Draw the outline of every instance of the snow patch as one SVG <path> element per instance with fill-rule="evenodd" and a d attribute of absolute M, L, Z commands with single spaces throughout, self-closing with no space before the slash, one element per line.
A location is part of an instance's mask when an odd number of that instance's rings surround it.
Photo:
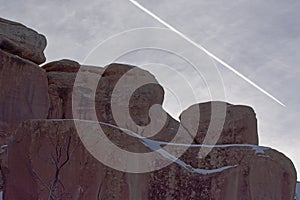
<path fill-rule="evenodd" d="M 145 138 L 141 138 L 142 143 L 146 146 L 148 147 L 152 150 L 157 152 L 163 156 L 164 157 L 176 163 L 185 169 L 192 173 L 196 173 L 204 175 L 206 175 L 214 173 L 221 172 L 228 169 L 232 168 L 237 167 L 237 165 L 231 166 L 225 166 L 223 167 L 210 170 L 198 168 L 194 168 L 190 165 L 166 151 L 164 150 L 158 142 Z"/>
<path fill-rule="evenodd" d="M 267 147 L 266 147 L 248 144 L 230 144 L 216 145 L 194 144 L 171 143 L 151 140 L 147 138 L 141 136 L 133 131 L 132 131 L 128 129 L 119 127 L 108 123 L 89 120 L 72 119 L 72 120 L 92 123 L 96 123 L 112 127 L 120 130 L 123 131 L 129 135 L 137 138 L 140 139 L 143 144 L 152 150 L 157 152 L 163 156 L 164 157 L 178 164 L 182 167 L 188 170 L 193 173 L 197 173 L 206 175 L 209 174 L 223 171 L 232 168 L 237 167 L 237 165 L 229 166 L 225 166 L 220 168 L 209 170 L 197 168 L 194 168 L 190 165 L 181 160 L 175 156 L 164 150 L 161 146 L 164 145 L 192 147 L 201 147 L 216 148 L 239 147 L 251 147 L 254 152 L 260 156 L 264 156 L 266 150 L 271 149 Z M 47 121 L 72 121 L 69 119 L 51 119 Z"/>
<path fill-rule="evenodd" d="M 161 142 L 160 142 L 148 139 L 148 138 L 140 136 L 140 135 L 128 129 L 119 127 L 108 123 L 102 122 L 89 121 L 89 122 L 98 123 L 100 124 L 109 126 L 123 131 L 129 135 L 133 136 L 141 140 L 142 143 L 146 146 L 152 150 L 157 152 L 167 159 L 168 159 L 178 164 L 185 169 L 193 173 L 196 173 L 204 175 L 210 174 L 223 171 L 232 168 L 236 167 L 238 165 L 230 166 L 225 166 L 220 168 L 209 170 L 197 168 L 194 168 L 180 159 L 166 151 L 160 146 L 165 143 Z"/>

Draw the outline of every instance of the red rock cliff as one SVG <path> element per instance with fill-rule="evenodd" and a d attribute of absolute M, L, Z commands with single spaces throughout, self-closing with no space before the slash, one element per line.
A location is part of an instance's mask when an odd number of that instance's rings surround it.
<path fill-rule="evenodd" d="M 280 152 L 270 148 L 258 146 L 258 139 L 256 115 L 251 107 L 240 105 L 233 105 L 223 102 L 211 102 L 196 104 L 183 111 L 178 122 L 161 107 L 164 97 L 164 91 L 153 75 L 146 71 L 133 66 L 114 63 L 102 68 L 98 67 L 82 66 L 75 61 L 64 60 L 48 63 L 42 67 L 36 65 L 45 62 L 43 51 L 46 45 L 46 38 L 33 30 L 18 23 L 0 19 L 0 107 L 1 181 L 5 200 L 66 199 L 81 199 L 85 200 L 96 199 L 176 199 L 255 200 L 293 200 L 296 182 L 296 173 L 292 162 Z M 105 136 L 119 148 L 133 153 L 144 154 L 155 151 L 159 153 L 160 159 L 142 162 L 138 160 L 128 164 L 134 169 L 143 166 L 158 166 L 166 161 L 170 163 L 163 168 L 138 174 L 128 172 L 128 166 L 120 166 L 127 170 L 119 171 L 100 162 L 92 150 L 96 147 L 100 149 L 102 154 L 113 160 L 117 163 L 122 162 L 108 149 L 103 149 L 95 144 L 99 142 L 92 128 L 95 123 L 104 130 Z M 85 84 L 91 77 L 100 80 L 93 91 Z M 148 80 L 149 84 L 143 85 L 130 92 L 141 78 Z M 80 136 L 76 122 L 83 126 L 86 134 Z M 84 75 L 78 83 L 76 78 L 82 71 Z M 86 145 L 84 141 L 92 142 L 95 146 Z M 173 154 L 181 152 L 175 160 Z M 161 148 L 168 145 L 168 151 Z M 212 148 L 211 144 L 218 144 Z M 118 111 L 115 116 L 114 109 Z M 212 107 L 216 108 L 212 113 Z"/>

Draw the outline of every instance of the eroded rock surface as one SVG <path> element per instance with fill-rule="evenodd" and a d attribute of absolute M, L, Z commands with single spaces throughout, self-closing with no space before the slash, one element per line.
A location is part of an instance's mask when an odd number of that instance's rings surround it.
<path fill-rule="evenodd" d="M 93 86 L 88 84 L 78 84 L 74 86 L 75 79 L 77 75 L 78 67 L 77 63 L 63 60 L 54 62 L 43 67 L 47 72 L 49 86 L 48 90 L 50 99 L 49 119 L 80 119 L 98 121 L 104 122 L 112 124 L 135 131 L 137 126 L 147 126 L 151 122 L 155 127 L 149 129 L 158 134 L 152 134 L 155 138 L 164 141 L 170 141 L 176 133 L 179 123 L 163 110 L 161 105 L 163 101 L 164 95 L 163 89 L 158 83 L 153 75 L 146 71 L 133 66 L 118 64 L 112 64 L 104 68 L 99 67 L 81 66 L 81 73 L 87 78 L 83 78 L 83 82 L 86 83 L 88 79 L 95 79 L 95 91 L 90 90 Z M 151 83 L 138 88 L 132 92 L 129 90 L 137 85 L 140 78 L 150 81 Z M 113 91 L 116 97 L 113 104 L 120 107 L 116 107 L 117 112 L 113 114 L 112 107 L 112 101 Z M 124 84 L 116 85 L 122 78 L 131 80 Z M 156 104 L 156 111 L 151 113 L 150 108 Z M 73 91 L 74 87 L 78 89 L 76 95 Z M 91 117 L 94 112 L 96 115 L 96 119 Z M 73 111 L 77 112 L 76 116 L 73 115 Z M 128 93 L 130 98 L 125 98 Z M 73 102 L 73 95 L 76 102 Z M 133 127 L 130 122 L 135 124 Z M 93 91 L 95 96 L 93 99 Z M 126 140 L 130 140 L 129 136 Z"/>
<path fill-rule="evenodd" d="M 115 86 L 122 77 L 130 77 L 131 80 L 135 80 L 140 77 L 146 77 L 153 80 L 153 84 L 146 85 L 136 91 L 128 101 L 131 117 L 135 119 L 139 125 L 148 124 L 149 120 L 148 112 L 151 106 L 155 104 L 161 105 L 163 101 L 164 91 L 153 76 L 149 72 L 136 68 L 138 67 L 120 64 L 112 64 L 104 68 L 83 66 L 81 67 L 81 73 L 85 75 L 87 79 L 92 79 L 96 76 L 96 81 L 100 80 L 95 91 L 95 99 L 84 98 L 89 94 L 91 85 L 85 85 L 86 88 L 81 89 L 78 101 L 83 101 L 82 104 L 86 104 L 86 112 L 91 101 L 95 101 L 95 108 L 91 108 L 96 110 L 99 121 L 107 121 L 111 122 L 113 118 L 111 109 L 110 109 L 113 90 L 117 90 Z M 72 108 L 72 95 L 75 79 L 80 66 L 79 64 L 73 61 L 65 60 L 61 60 L 50 63 L 42 67 L 47 71 L 47 75 L 49 82 L 49 93 L 51 101 L 51 106 L 49 114 L 49 118 L 73 119 Z M 137 81 L 133 81 L 125 85 L 120 85 L 119 91 L 115 93 L 120 95 L 117 103 L 126 105 L 121 98 L 125 98 L 126 90 L 136 86 Z M 136 69 L 132 72 L 130 71 Z"/>
<path fill-rule="evenodd" d="M 45 36 L 44 36 L 29 28 L 19 23 L 14 22 L 4 19 L 0 18 L 0 49 L 1 49 L 12 54 L 17 55 L 22 58 L 29 60 L 38 64 L 44 63 L 46 59 L 43 52 L 46 46 L 47 42 Z"/>
<path fill-rule="evenodd" d="M 165 92 L 151 73 L 133 66 L 114 63 L 105 67 L 82 66 L 77 62 L 66 59 L 49 63 L 40 68 L 37 64 L 45 62 L 43 51 L 46 45 L 45 37 L 23 25 L 0 18 L 0 153 L 0 190 L 4 187 L 4 200 L 61 199 L 151 199 L 244 200 L 293 200 L 296 181 L 296 173 L 292 162 L 282 154 L 270 148 L 258 147 L 257 122 L 253 109 L 247 106 L 233 105 L 223 102 L 210 102 L 193 105 L 182 113 L 179 122 L 172 118 L 162 107 Z M 166 160 L 173 161 L 167 167 L 153 171 L 140 174 L 126 173 L 104 165 L 88 152 L 99 146 L 98 152 L 117 163 L 127 158 L 116 155 L 107 148 L 99 147 L 100 142 L 105 147 L 107 139 L 120 149 L 134 153 L 145 154 L 155 151 L 159 152 L 160 159 L 152 161 L 139 162 L 135 159 L 126 166 L 120 165 L 121 169 L 139 169 L 144 165 L 158 166 Z M 100 141 L 91 124 L 96 124 L 104 133 Z M 81 124 L 83 128 L 79 135 L 77 123 Z M 81 143 L 86 140 L 90 142 L 91 146 Z"/>
<path fill-rule="evenodd" d="M 199 199 L 204 200 L 208 199 L 237 200 L 241 199 L 250 200 L 256 199 L 293 200 L 296 178 L 294 167 L 290 160 L 280 153 L 271 149 L 254 146 L 245 146 L 245 145 L 214 148 L 203 160 L 198 157 L 200 146 L 190 147 L 186 153 L 180 157 L 180 162 L 176 162 L 158 171 L 141 174 L 124 173 L 105 166 L 96 160 L 83 145 L 75 129 L 73 120 L 37 120 L 24 122 L 17 131 L 9 147 L 8 165 L 9 169 L 8 181 L 5 191 L 5 199 L 48 199 L 49 197 L 71 199 Z M 191 166 L 186 168 L 182 163 Z"/>
<path fill-rule="evenodd" d="M 80 68 L 80 64 L 78 62 L 66 59 L 62 59 L 64 60 L 55 61 L 48 63 L 42 66 L 43 69 L 47 72 L 78 72 L 79 68 Z"/>
<path fill-rule="evenodd" d="M 28 119 L 45 119 L 47 116 L 49 105 L 49 100 L 47 91 L 48 89 L 48 84 L 46 74 L 39 66 L 31 62 L 0 50 L 0 97 L 0 122 L 1 144 L 5 143 L 8 137 L 18 124 Z"/>
<path fill-rule="evenodd" d="M 258 141 L 257 124 L 256 115 L 254 111 L 251 107 L 240 105 L 232 105 L 225 102 L 209 102 L 205 103 L 201 103 L 193 105 L 186 110 L 181 113 L 180 120 L 182 125 L 188 129 L 195 137 L 195 142 L 199 144 L 205 143 L 206 144 L 210 144 L 209 141 L 215 141 L 215 140 L 211 138 L 216 138 L 216 142 L 218 144 L 253 144 L 257 145 Z M 206 136 L 208 140 L 205 142 L 203 141 Z M 196 112 L 201 112 L 198 116 Z M 212 109 L 215 111 L 212 114 Z"/>

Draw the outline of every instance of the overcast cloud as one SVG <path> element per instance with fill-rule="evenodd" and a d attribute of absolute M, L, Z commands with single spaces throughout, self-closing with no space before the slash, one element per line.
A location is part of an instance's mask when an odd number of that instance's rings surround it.
<path fill-rule="evenodd" d="M 196 42 L 202 45 L 284 103 L 288 107 L 283 107 L 256 89 L 248 83 L 220 64 L 215 63 L 220 71 L 224 82 L 226 98 L 222 99 L 235 104 L 244 104 L 252 106 L 256 111 L 259 122 L 259 131 L 260 145 L 270 146 L 282 152 L 291 159 L 300 172 L 300 159 L 298 147 L 300 139 L 299 129 L 300 113 L 299 97 L 300 85 L 299 77 L 300 73 L 300 1 L 288 0 L 283 1 L 279 0 L 243 0 L 227 1 L 217 0 L 213 1 L 199 0 L 157 0 L 153 1 L 139 0 L 140 3 L 172 25 Z M 12 1 L 0 0 L 0 9 L 1 17 L 20 22 L 46 35 L 48 42 L 46 50 L 47 62 L 63 58 L 67 58 L 82 62 L 89 52 L 98 44 L 113 35 L 132 28 L 149 27 L 164 27 L 126 0 L 114 0 L 66 1 L 50 0 L 46 1 L 32 0 L 28 1 L 16 0 Z M 170 66 L 188 76 L 193 87 L 198 90 L 201 101 L 210 100 L 207 92 L 200 92 L 204 85 L 203 81 L 188 70 L 188 63 L 181 63 L 169 55 L 161 54 L 153 50 L 148 50 L 143 52 L 135 52 L 123 56 L 118 60 L 135 64 L 159 62 Z M 176 117 L 180 111 L 170 91 L 181 87 L 180 78 L 159 75 L 153 72 L 164 85 L 167 92 L 165 106 L 171 114 Z M 178 89 L 177 94 L 181 96 L 182 110 L 193 101 L 185 89 Z M 198 54 L 193 52 L 189 52 L 194 59 Z M 177 41 L 179 49 L 183 41 Z"/>

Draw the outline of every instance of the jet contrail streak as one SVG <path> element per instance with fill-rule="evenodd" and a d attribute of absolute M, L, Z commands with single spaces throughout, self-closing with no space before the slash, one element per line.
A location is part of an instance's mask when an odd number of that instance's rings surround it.
<path fill-rule="evenodd" d="M 143 11 L 149 15 L 168 28 L 180 36 L 184 39 L 198 48 L 204 52 L 209 56 L 227 68 L 246 81 L 260 91 L 275 101 L 279 104 L 285 107 L 287 106 L 284 104 L 269 93 L 263 89 L 255 83 L 239 72 L 224 61 L 216 56 L 212 53 L 206 49 L 202 46 L 198 44 L 170 25 L 166 22 L 150 11 L 134 0 L 129 0 L 130 2 Z"/>

